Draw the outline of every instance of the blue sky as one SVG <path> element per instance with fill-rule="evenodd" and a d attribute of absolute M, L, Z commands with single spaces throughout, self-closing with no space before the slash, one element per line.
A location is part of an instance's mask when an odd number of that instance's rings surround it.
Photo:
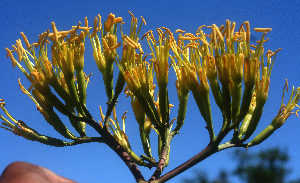
<path fill-rule="evenodd" d="M 6 59 L 5 47 L 11 48 L 17 39 L 21 39 L 20 32 L 24 32 L 30 42 L 36 42 L 39 34 L 51 28 L 51 22 L 54 21 L 58 30 L 68 30 L 80 21 L 84 23 L 84 17 L 88 17 L 90 24 L 99 13 L 104 21 L 110 13 L 114 13 L 117 17 L 121 16 L 126 23 L 123 27 L 124 33 L 129 33 L 129 29 L 131 17 L 127 10 L 129 10 L 138 18 L 142 15 L 148 24 L 142 28 L 141 34 L 159 27 L 167 27 L 173 32 L 179 28 L 188 32 L 195 33 L 199 26 L 215 24 L 219 26 L 225 24 L 226 20 L 235 21 L 238 26 L 245 21 L 250 21 L 251 34 L 253 41 L 259 40 L 261 35 L 252 29 L 258 27 L 269 27 L 274 29 L 266 35 L 270 40 L 264 45 L 265 49 L 274 51 L 279 48 L 283 48 L 277 55 L 271 77 L 269 96 L 261 121 L 254 135 L 262 131 L 276 115 L 280 106 L 283 87 L 287 78 L 290 86 L 300 86 L 299 73 L 300 62 L 297 53 L 300 49 L 299 43 L 300 39 L 299 35 L 300 25 L 299 20 L 300 14 L 298 10 L 300 6 L 299 1 L 210 1 L 130 1 L 42 1 L 31 1 L 17 0 L 15 1 L 3 1 L 0 6 L 0 33 L 1 37 L 0 46 L 0 98 L 5 98 L 6 107 L 16 119 L 20 119 L 30 126 L 36 129 L 42 134 L 60 137 L 45 121 L 29 98 L 20 91 L 17 81 L 19 77 L 25 87 L 29 87 L 25 77 L 17 68 L 13 69 L 10 59 Z M 80 182 L 134 182 L 133 176 L 117 155 L 104 144 L 93 143 L 61 148 L 52 147 L 28 140 L 14 135 L 8 131 L 0 129 L 1 146 L 0 167 L 0 172 L 10 163 L 16 161 L 25 161 L 45 167 L 61 175 Z M 174 137 L 171 143 L 170 165 L 163 172 L 166 173 L 195 155 L 208 144 L 208 134 L 203 120 L 190 93 L 186 121 L 179 135 Z M 261 145 L 248 149 L 252 152 L 271 147 L 280 147 L 286 149 L 291 157 L 288 167 L 293 170 L 288 178 L 292 179 L 299 178 L 300 173 L 298 169 L 300 152 L 300 127 L 299 118 L 293 116 L 288 119 L 286 123 Z M 87 51 L 85 55 L 85 73 L 95 73 L 91 76 L 87 91 L 87 104 L 88 108 L 96 120 L 100 120 L 99 105 L 105 108 L 105 91 L 98 82 L 103 82 L 91 53 L 92 46 L 87 42 Z M 215 154 L 189 170 L 174 178 L 169 182 L 179 182 L 185 177 L 193 176 L 193 170 L 203 170 L 208 173 L 209 177 L 216 177 L 219 170 L 224 169 L 230 172 L 234 169 L 235 165 L 232 155 L 234 149 L 229 149 L 222 152 Z M 128 117 L 126 121 L 126 132 L 134 151 L 138 154 L 143 154 L 142 148 L 139 137 L 138 126 L 134 119 L 129 99 L 122 97 L 117 108 L 119 119 L 124 112 L 128 110 Z M 174 80 L 173 72 L 169 83 L 170 103 L 178 104 Z M 215 128 L 220 130 L 222 118 L 214 102 L 211 101 Z M 147 180 L 154 172 L 146 168 L 140 168 Z M 173 107 L 171 111 L 171 119 L 177 116 L 177 108 Z M 96 135 L 94 129 L 88 128 L 87 133 L 91 136 Z M 146 52 L 147 44 L 144 40 L 141 44 Z M 154 147 L 156 142 L 154 131 L 152 141 Z M 157 156 L 156 150 L 153 154 Z M 239 182 L 238 178 L 233 180 Z M 206 33 L 210 33 L 207 28 Z"/>

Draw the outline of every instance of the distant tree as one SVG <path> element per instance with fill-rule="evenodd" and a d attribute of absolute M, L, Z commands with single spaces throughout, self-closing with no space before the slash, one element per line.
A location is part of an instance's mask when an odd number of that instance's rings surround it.
<path fill-rule="evenodd" d="M 190 178 L 184 178 L 182 182 L 185 183 L 229 183 L 228 179 L 228 175 L 226 171 L 225 170 L 221 170 L 219 173 L 219 174 L 218 178 L 213 180 L 214 181 L 209 181 L 209 178 L 208 178 L 206 173 L 203 171 L 202 171 L 199 170 L 194 172 L 195 176 L 196 177 Z"/>
<path fill-rule="evenodd" d="M 211 183 L 229 183 L 228 178 L 228 174 L 225 170 L 221 170 L 219 173 L 219 175 L 218 179 L 215 180 Z"/>
<path fill-rule="evenodd" d="M 182 182 L 185 183 L 209 183 L 206 173 L 204 171 L 196 170 L 198 171 L 194 171 L 194 175 L 196 175 L 192 178 L 184 178 Z"/>
<path fill-rule="evenodd" d="M 236 168 L 231 174 L 238 176 L 243 182 L 250 183 L 281 183 L 286 182 L 285 180 L 287 176 L 291 171 L 286 165 L 289 160 L 289 156 L 287 152 L 278 148 L 272 148 L 270 149 L 262 150 L 256 153 L 251 153 L 247 151 L 237 149 L 234 154 L 234 160 L 238 161 L 238 164 Z M 229 183 L 230 179 L 227 172 L 223 170 L 219 171 L 219 177 L 211 181 L 205 172 L 197 170 L 199 171 L 195 171 L 195 176 L 192 178 L 187 178 L 183 179 L 182 183 Z M 300 179 L 296 179 L 288 182 L 289 183 L 300 183 Z"/>
<path fill-rule="evenodd" d="M 299 179 L 288 182 L 290 183 L 300 183 L 300 177 Z"/>
<path fill-rule="evenodd" d="M 274 148 L 272 149 L 264 150 L 254 154 L 250 154 L 250 153 L 246 151 L 236 150 L 234 158 L 238 161 L 238 165 L 234 172 L 234 174 L 238 176 L 242 179 L 249 183 L 255 183 L 259 182 L 270 183 L 283 183 L 290 170 L 285 166 L 289 159 L 289 157 L 286 151 L 283 151 L 278 148 Z"/>

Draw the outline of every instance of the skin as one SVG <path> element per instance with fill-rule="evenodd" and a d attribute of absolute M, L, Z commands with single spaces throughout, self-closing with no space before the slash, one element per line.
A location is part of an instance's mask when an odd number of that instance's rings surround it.
<path fill-rule="evenodd" d="M 14 162 L 7 166 L 3 172 L 0 178 L 0 183 L 23 183 L 34 182 L 53 183 L 76 183 L 76 182 L 66 178 L 62 177 L 47 169 L 39 166 L 24 162 Z"/>

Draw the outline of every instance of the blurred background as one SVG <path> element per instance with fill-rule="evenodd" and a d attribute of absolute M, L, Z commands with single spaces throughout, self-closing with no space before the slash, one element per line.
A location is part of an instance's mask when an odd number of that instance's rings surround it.
<path fill-rule="evenodd" d="M 58 31 L 69 30 L 80 21 L 84 23 L 84 17 L 88 17 L 90 27 L 95 17 L 100 14 L 104 23 L 109 13 L 122 17 L 125 23 L 122 27 L 125 34 L 129 34 L 131 17 L 128 13 L 129 9 L 141 22 L 140 15 L 146 20 L 147 25 L 142 27 L 141 36 L 150 29 L 154 31 L 159 27 L 168 27 L 173 33 L 178 28 L 194 34 L 200 25 L 215 25 L 220 26 L 226 23 L 226 19 L 236 22 L 238 28 L 245 20 L 250 22 L 252 45 L 261 38 L 262 33 L 256 33 L 253 28 L 270 28 L 274 29 L 265 36 L 271 40 L 264 44 L 265 50 L 273 50 L 282 49 L 277 55 L 272 71 L 269 95 L 260 123 L 253 137 L 254 137 L 270 124 L 272 120 L 277 114 L 280 107 L 283 87 L 287 78 L 291 92 L 291 86 L 300 87 L 299 72 L 299 33 L 300 27 L 299 18 L 300 1 L 246 1 L 173 1 L 169 0 L 161 1 L 62 1 L 54 0 L 50 1 L 38 0 L 27 1 L 21 0 L 11 1 L 7 0 L 0 3 L 0 98 L 5 98 L 6 108 L 12 116 L 23 121 L 29 126 L 46 135 L 61 138 L 59 134 L 50 127 L 39 113 L 31 99 L 20 91 L 17 79 L 21 78 L 22 84 L 28 89 L 30 85 L 20 70 L 12 67 L 11 60 L 6 58 L 7 54 L 4 48 L 7 47 L 11 49 L 16 40 L 21 38 L 20 32 L 24 32 L 30 43 L 36 42 L 40 34 L 48 29 L 52 32 L 51 22 L 55 22 Z M 134 178 L 125 165 L 116 154 L 105 145 L 94 143 L 61 148 L 48 146 L 19 137 L 4 129 L 0 129 L 0 173 L 10 163 L 17 161 L 25 161 L 45 167 L 61 175 L 79 182 L 134 182 Z M 174 137 L 171 143 L 170 163 L 165 169 L 163 174 L 173 169 L 189 159 L 208 145 L 208 135 L 205 124 L 190 93 L 185 124 L 178 135 Z M 285 165 L 290 171 L 285 177 L 286 182 L 299 179 L 300 149 L 299 117 L 291 116 L 282 127 L 278 130 L 261 145 L 249 148 L 248 153 L 254 154 L 266 149 L 279 147 L 281 154 L 285 153 L 290 157 Z M 233 174 L 239 164 L 238 156 L 234 156 L 236 147 L 213 155 L 189 170 L 174 178 L 169 182 L 181 182 L 195 177 L 194 172 L 204 171 L 209 180 L 218 180 L 220 170 L 227 170 L 230 182 L 237 183 L 244 181 L 240 177 Z M 85 73 L 93 73 L 90 79 L 91 83 L 87 86 L 87 107 L 97 121 L 101 120 L 99 109 L 99 104 L 106 112 L 106 100 L 105 91 L 101 84 L 102 78 L 92 55 L 92 48 L 88 40 L 86 44 L 85 63 Z M 130 104 L 130 99 L 123 96 L 117 106 L 117 113 L 119 120 L 124 112 L 128 110 L 126 121 L 126 132 L 134 152 L 138 155 L 143 154 L 138 129 Z M 176 89 L 174 83 L 176 79 L 171 67 L 169 81 L 170 103 L 176 105 L 171 110 L 170 119 L 176 118 L 178 106 Z M 212 98 L 211 101 L 214 128 L 216 133 L 220 130 L 222 122 L 222 116 Z M 157 159 L 157 139 L 154 131 L 152 131 L 151 145 L 154 150 L 153 154 Z M 154 170 L 140 167 L 145 178 L 149 179 Z M 148 44 L 145 40 L 141 42 L 144 52 L 149 53 Z M 93 129 L 87 127 L 87 134 L 91 136 L 97 135 Z M 210 33 L 210 29 L 203 29 L 206 34 Z M 290 93 L 286 93 L 285 104 L 287 101 Z M 246 149 L 240 149 L 241 153 L 245 153 Z M 68 123 L 67 118 L 61 118 Z M 230 134 L 225 140 L 230 140 Z"/>

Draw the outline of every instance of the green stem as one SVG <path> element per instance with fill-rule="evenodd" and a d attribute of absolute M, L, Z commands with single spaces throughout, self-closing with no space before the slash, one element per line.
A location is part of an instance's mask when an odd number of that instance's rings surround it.
<path fill-rule="evenodd" d="M 217 146 L 211 143 L 208 146 L 195 156 L 181 165 L 169 172 L 153 182 L 156 183 L 160 183 L 165 182 L 169 180 L 183 172 L 197 164 L 218 151 L 218 150 Z"/>
<path fill-rule="evenodd" d="M 179 100 L 179 106 L 177 119 L 177 123 L 175 128 L 172 133 L 172 135 L 178 134 L 180 130 L 184 123 L 187 109 L 187 103 L 189 95 L 189 94 L 187 91 L 184 95 L 183 93 L 181 97 Z"/>
<path fill-rule="evenodd" d="M 224 104 L 223 108 L 225 113 L 226 119 L 227 124 L 226 122 L 226 124 L 225 125 L 224 123 L 222 128 L 228 128 L 231 122 L 231 99 L 229 87 L 228 85 L 222 85 L 222 90 L 223 106 Z"/>
<path fill-rule="evenodd" d="M 159 106 L 160 112 L 162 119 L 162 126 L 169 126 L 169 111 L 168 94 L 167 85 L 161 85 L 159 88 Z"/>
<path fill-rule="evenodd" d="M 232 97 L 232 121 L 235 122 L 238 115 L 239 110 L 240 108 L 240 104 L 241 98 L 242 88 L 241 83 L 235 83 L 234 86 Z"/>
<path fill-rule="evenodd" d="M 105 85 L 106 93 L 108 98 L 108 102 L 110 102 L 112 100 L 113 94 L 113 64 L 114 60 L 113 58 L 109 58 L 108 60 L 107 58 L 107 63 L 105 69 Z"/>

